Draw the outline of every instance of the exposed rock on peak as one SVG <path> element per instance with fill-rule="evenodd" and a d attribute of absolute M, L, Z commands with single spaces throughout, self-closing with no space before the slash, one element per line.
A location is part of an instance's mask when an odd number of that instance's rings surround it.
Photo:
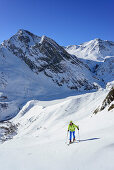
<path fill-rule="evenodd" d="M 111 89 L 102 103 L 101 106 L 98 107 L 94 112 L 94 114 L 98 113 L 98 112 L 103 110 L 108 106 L 109 106 L 108 109 L 109 112 L 110 110 L 114 109 L 114 87 L 111 88 Z"/>

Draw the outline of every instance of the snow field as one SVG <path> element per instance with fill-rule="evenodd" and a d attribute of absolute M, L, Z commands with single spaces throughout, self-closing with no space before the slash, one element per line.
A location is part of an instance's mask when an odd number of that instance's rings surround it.
<path fill-rule="evenodd" d="M 59 170 L 57 169 L 65 170 L 69 169 L 78 170 L 90 170 L 94 169 L 101 170 L 101 169 L 106 170 L 113 170 L 114 168 L 113 160 L 114 156 L 113 147 L 114 149 L 114 112 L 112 109 L 109 113 L 107 108 L 103 111 L 98 113 L 97 115 L 93 115 L 93 112 L 96 108 L 103 100 L 109 92 L 105 90 L 101 90 L 93 93 L 79 95 L 51 101 L 31 101 L 27 103 L 17 116 L 13 119 L 13 123 L 19 123 L 20 125 L 18 128 L 18 134 L 11 140 L 4 143 L 0 145 L 1 158 L 0 159 L 1 168 L 4 170 L 32 170 L 38 170 L 36 169 L 45 170 L 49 169 L 52 170 Z M 72 144 L 68 146 L 66 143 L 67 139 L 67 132 L 68 124 L 70 120 L 79 125 L 80 129 L 80 142 Z M 76 139 L 79 138 L 77 130 L 76 132 Z M 6 155 L 8 159 L 6 163 Z"/>

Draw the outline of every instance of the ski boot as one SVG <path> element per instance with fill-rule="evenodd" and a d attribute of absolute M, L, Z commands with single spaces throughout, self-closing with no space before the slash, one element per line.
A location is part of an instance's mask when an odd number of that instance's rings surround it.
<path fill-rule="evenodd" d="M 70 140 L 69 143 L 70 144 L 73 142 Z"/>
<path fill-rule="evenodd" d="M 75 138 L 73 138 L 73 142 L 75 142 Z"/>

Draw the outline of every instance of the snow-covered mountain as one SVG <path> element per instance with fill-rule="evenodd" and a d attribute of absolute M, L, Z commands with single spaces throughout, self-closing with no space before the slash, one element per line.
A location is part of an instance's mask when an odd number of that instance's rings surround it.
<path fill-rule="evenodd" d="M 99 85 L 98 84 L 99 81 L 94 78 L 88 66 L 76 58 L 66 52 L 63 47 L 59 46 L 56 42 L 49 38 L 45 36 L 39 37 L 25 30 L 21 29 L 13 36 L 9 39 L 4 41 L 0 46 L 0 103 L 1 101 L 0 108 L 0 120 L 8 119 L 13 116 L 17 114 L 21 106 L 21 104 L 25 103 L 28 98 L 35 98 L 49 96 L 57 94 L 65 93 L 72 90 L 80 90 L 78 91 L 97 89 Z"/>
<path fill-rule="evenodd" d="M 94 80 L 88 67 L 81 62 L 81 61 L 76 58 L 74 58 L 69 54 L 60 46 L 54 41 L 51 39 L 45 36 L 39 37 L 27 31 L 23 30 L 19 30 L 16 35 L 15 35 L 8 40 L 3 42 L 2 47 L 2 52 L 5 50 L 11 53 L 15 56 L 21 59 L 25 62 L 28 67 L 34 72 L 39 75 L 40 73 L 44 74 L 44 77 L 48 77 L 52 79 L 55 84 L 58 84 L 58 86 L 62 86 L 64 85 L 71 89 L 81 89 L 83 85 L 84 89 L 92 89 L 96 88 L 94 84 Z M 2 55 L 7 57 L 8 54 L 2 54 Z"/>
<path fill-rule="evenodd" d="M 92 40 L 88 42 L 86 42 L 80 45 L 72 45 L 65 47 L 65 48 L 67 52 L 76 56 L 83 59 L 97 61 L 104 61 L 107 55 L 108 56 L 114 56 L 114 42 L 105 40 L 97 39 L 93 39 L 95 40 Z"/>
<path fill-rule="evenodd" d="M 105 85 L 109 82 L 113 81 L 114 79 L 114 42 L 105 40 L 97 39 L 87 42 L 80 45 L 73 45 L 65 47 L 65 50 L 70 54 L 74 55 L 84 63 L 88 65 L 88 66 L 94 74 L 97 79 L 102 80 L 102 85 L 105 84 Z"/>
<path fill-rule="evenodd" d="M 9 39 L 4 41 L 0 46 L 0 113 L 0 120 L 8 119 L 12 117 L 17 114 L 22 105 L 28 101 L 28 99 L 40 98 L 48 98 L 52 96 L 69 93 L 73 90 L 75 91 L 94 90 L 98 89 L 100 87 L 105 87 L 106 83 L 107 83 L 113 80 L 114 66 L 114 57 L 112 56 L 114 53 L 114 43 L 109 41 L 103 41 L 99 39 L 96 39 L 78 46 L 70 46 L 64 49 L 64 48 L 60 46 L 53 40 L 45 36 L 40 37 L 33 34 L 26 30 L 20 29 L 16 34 Z M 73 55 L 70 54 L 77 54 Z"/>

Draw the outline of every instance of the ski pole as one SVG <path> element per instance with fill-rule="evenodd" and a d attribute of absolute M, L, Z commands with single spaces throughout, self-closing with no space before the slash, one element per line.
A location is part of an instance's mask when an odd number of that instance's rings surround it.
<path fill-rule="evenodd" d="M 67 133 L 65 143 L 67 143 L 68 133 L 67 131 Z"/>
<path fill-rule="evenodd" d="M 66 144 L 68 140 L 68 132 L 67 130 L 67 133 Z"/>
<path fill-rule="evenodd" d="M 80 143 L 80 138 L 79 129 L 78 132 L 79 141 Z"/>

